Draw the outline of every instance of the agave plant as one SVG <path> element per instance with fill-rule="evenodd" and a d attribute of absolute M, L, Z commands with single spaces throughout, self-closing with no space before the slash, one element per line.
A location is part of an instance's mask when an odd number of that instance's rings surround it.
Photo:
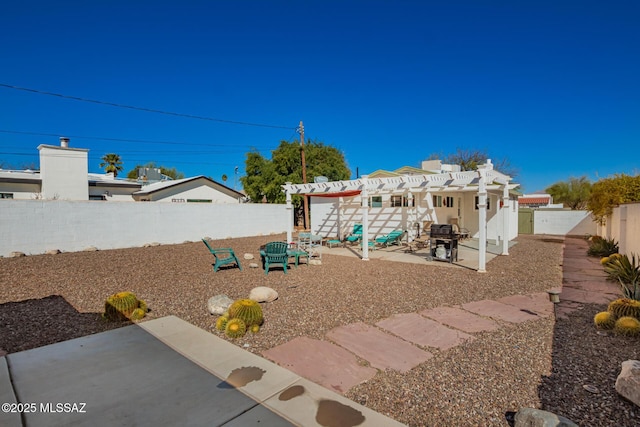
<path fill-rule="evenodd" d="M 618 243 L 613 239 L 606 239 L 599 237 L 597 239 L 593 239 L 589 241 L 589 247 L 587 251 L 588 256 L 592 256 L 607 257 L 613 254 L 618 252 Z"/>
<path fill-rule="evenodd" d="M 604 266 L 604 269 L 611 279 L 619 281 L 621 285 L 623 296 L 627 298 L 640 301 L 640 258 L 635 254 L 631 254 L 631 260 L 626 254 L 620 256 L 611 258 Z"/>

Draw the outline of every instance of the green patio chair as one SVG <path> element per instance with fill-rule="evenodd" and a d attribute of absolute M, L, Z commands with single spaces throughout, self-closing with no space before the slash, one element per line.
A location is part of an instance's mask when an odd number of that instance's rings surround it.
<path fill-rule="evenodd" d="M 201 239 L 215 259 L 215 263 L 213 265 L 214 272 L 217 272 L 220 267 L 225 265 L 236 264 L 241 271 L 242 269 L 241 265 L 232 248 L 212 248 L 205 238 Z"/>
<path fill-rule="evenodd" d="M 362 224 L 354 224 L 353 232 L 349 235 L 346 237 L 345 241 L 350 243 L 353 244 L 359 242 L 362 238 Z"/>
<path fill-rule="evenodd" d="M 375 238 L 376 244 L 378 244 L 387 247 L 391 245 L 397 245 L 404 234 L 404 231 L 400 230 L 394 230 L 386 235 Z"/>
<path fill-rule="evenodd" d="M 265 275 L 268 274 L 271 265 L 275 264 L 279 264 L 283 266 L 284 273 L 287 274 L 287 267 L 289 255 L 287 252 L 288 244 L 284 242 L 270 242 L 265 245 L 264 252 L 264 257 L 263 259 L 264 263 Z"/>

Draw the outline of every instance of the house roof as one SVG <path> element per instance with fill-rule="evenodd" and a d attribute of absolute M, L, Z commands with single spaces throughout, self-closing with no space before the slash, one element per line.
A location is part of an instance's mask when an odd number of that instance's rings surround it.
<path fill-rule="evenodd" d="M 33 184 L 39 184 L 41 180 L 39 171 L 24 171 L 4 170 L 0 170 L 0 182 L 18 183 Z"/>
<path fill-rule="evenodd" d="M 213 184 L 214 187 L 234 197 L 240 198 L 245 197 L 243 194 L 212 179 L 202 175 L 193 177 L 175 180 L 163 181 L 157 182 L 143 186 L 142 190 L 134 192 L 134 195 L 148 195 L 165 189 L 182 185 L 186 183 L 202 179 Z"/>
<path fill-rule="evenodd" d="M 534 204 L 538 205 L 543 204 L 548 204 L 552 201 L 551 200 L 550 196 L 540 196 L 532 197 L 522 196 L 518 198 L 518 203 L 521 205 L 529 205 Z"/>

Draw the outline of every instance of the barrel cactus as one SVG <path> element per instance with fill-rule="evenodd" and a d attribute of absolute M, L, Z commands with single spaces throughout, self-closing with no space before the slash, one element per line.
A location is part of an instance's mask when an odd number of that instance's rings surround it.
<path fill-rule="evenodd" d="M 260 330 L 260 325 L 253 325 L 250 327 L 250 331 L 253 333 L 258 333 Z"/>
<path fill-rule="evenodd" d="M 105 309 L 104 318 L 115 321 L 118 320 L 139 320 L 143 318 L 148 310 L 145 302 L 137 299 L 135 295 L 131 292 L 119 292 L 107 298 L 105 304 Z"/>
<path fill-rule="evenodd" d="M 620 298 L 611 302 L 608 307 L 608 311 L 612 312 L 617 318 L 626 317 L 633 317 L 640 320 L 640 301 L 635 300 L 627 298 Z"/>
<path fill-rule="evenodd" d="M 596 326 L 602 329 L 611 329 L 615 326 L 616 316 L 612 312 L 608 311 L 597 313 L 594 317 L 594 322 Z"/>
<path fill-rule="evenodd" d="M 640 335 L 640 321 L 633 317 L 626 316 L 618 319 L 615 324 L 614 329 L 617 333 L 624 335 L 631 336 L 636 336 Z"/>
<path fill-rule="evenodd" d="M 229 320 L 228 317 L 223 315 L 218 318 L 216 322 L 216 329 L 222 331 L 224 331 L 226 327 L 228 320 Z"/>
<path fill-rule="evenodd" d="M 261 306 L 255 301 L 248 299 L 240 299 L 231 304 L 229 308 L 229 317 L 232 319 L 239 318 L 249 327 L 253 325 L 261 325 L 263 321 L 263 314 Z"/>
<path fill-rule="evenodd" d="M 246 332 L 246 324 L 242 319 L 238 318 L 234 318 L 229 320 L 226 324 L 225 329 L 225 333 L 228 337 L 232 338 L 236 338 L 244 336 Z"/>

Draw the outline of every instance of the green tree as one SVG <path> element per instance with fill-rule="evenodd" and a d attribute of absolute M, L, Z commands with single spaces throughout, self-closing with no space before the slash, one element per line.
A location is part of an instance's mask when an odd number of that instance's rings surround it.
<path fill-rule="evenodd" d="M 226 182 L 228 178 L 226 174 L 223 174 L 221 178 L 224 183 L 226 183 Z"/>
<path fill-rule="evenodd" d="M 591 183 L 587 177 L 584 176 L 579 178 L 572 177 L 567 181 L 562 181 L 555 183 L 546 189 L 545 191 L 552 196 L 554 201 L 558 203 L 563 203 L 564 206 L 576 210 L 585 209 L 591 193 Z"/>
<path fill-rule="evenodd" d="M 134 169 L 130 170 L 127 175 L 127 178 L 134 180 L 138 178 L 138 168 L 160 169 L 161 173 L 174 179 L 181 179 L 185 177 L 183 173 L 179 171 L 175 168 L 168 168 L 163 166 L 159 166 L 154 162 L 150 162 L 144 165 L 136 165 Z"/>
<path fill-rule="evenodd" d="M 117 177 L 118 173 L 123 170 L 122 162 L 120 156 L 114 153 L 108 153 L 101 158 L 102 162 L 100 163 L 99 167 L 104 168 L 106 173 L 112 172 L 114 175 L 114 177 Z"/>
<path fill-rule="evenodd" d="M 272 151 L 272 160 L 266 159 L 256 150 L 249 151 L 245 164 L 245 175 L 240 180 L 247 194 L 253 202 L 261 202 L 265 200 L 270 203 L 285 203 L 285 195 L 281 187 L 285 182 L 302 183 L 301 145 L 296 142 L 281 141 L 277 149 Z M 312 183 L 316 176 L 325 176 L 331 181 L 349 179 L 351 173 L 345 161 L 343 153 L 333 146 L 326 145 L 322 142 L 310 140 L 304 145 L 307 181 Z M 291 201 L 298 208 L 302 202 L 302 197 L 294 196 Z"/>
<path fill-rule="evenodd" d="M 593 184 L 591 189 L 591 193 L 587 203 L 587 208 L 594 216 L 599 223 L 603 225 L 606 223 L 606 217 L 612 214 L 613 208 L 621 204 L 640 201 L 640 175 L 632 176 L 624 174 L 618 174 L 613 177 L 602 179 Z"/>

